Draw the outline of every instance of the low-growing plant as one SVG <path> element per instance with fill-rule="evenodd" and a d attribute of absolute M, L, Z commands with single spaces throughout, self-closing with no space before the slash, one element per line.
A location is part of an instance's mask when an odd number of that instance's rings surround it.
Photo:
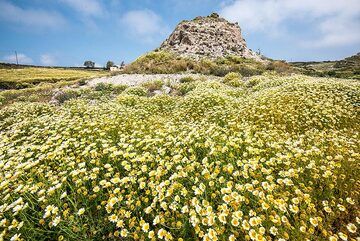
<path fill-rule="evenodd" d="M 113 86 L 113 91 L 115 94 L 119 94 L 126 90 L 129 86 L 124 84 L 117 84 Z"/>
<path fill-rule="evenodd" d="M 193 82 L 190 82 L 186 83 L 181 83 L 174 86 L 174 89 L 181 95 L 185 95 L 189 92 L 195 89 L 197 85 L 195 85 L 197 84 Z"/>
<path fill-rule="evenodd" d="M 195 85 L 194 89 L 184 96 L 163 95 L 147 97 L 123 93 L 114 101 L 102 100 L 92 101 L 76 98 L 59 107 L 43 103 L 17 102 L 3 107 L 0 111 L 0 239 L 5 240 L 157 240 L 237 240 L 241 241 L 260 240 L 292 241 L 303 240 L 329 241 L 336 240 L 357 240 L 360 225 L 359 214 L 360 194 L 357 190 L 360 169 L 359 164 L 360 115 L 359 109 L 360 82 L 353 80 L 326 78 L 314 78 L 298 75 L 284 76 L 262 75 L 257 78 L 261 81 L 252 89 L 232 88 L 219 81 L 196 81 L 179 85 Z"/>
<path fill-rule="evenodd" d="M 69 100 L 72 99 L 79 97 L 81 95 L 79 90 L 71 89 L 65 89 L 61 90 L 55 94 L 54 99 L 58 101 L 60 103 L 64 103 L 64 102 Z"/>
<path fill-rule="evenodd" d="M 123 93 L 127 95 L 146 96 L 147 96 L 148 90 L 141 86 L 134 86 L 132 87 L 128 87 Z"/>
<path fill-rule="evenodd" d="M 238 73 L 234 72 L 230 72 L 223 78 L 223 82 L 228 85 L 231 86 L 236 87 L 240 87 L 244 86 L 244 82 L 242 80 L 242 76 Z"/>
<path fill-rule="evenodd" d="M 271 61 L 266 67 L 266 69 L 272 71 L 276 71 L 277 73 L 286 74 L 295 73 L 296 71 L 293 67 L 284 61 Z"/>
<path fill-rule="evenodd" d="M 188 83 L 196 81 L 192 76 L 188 76 L 180 78 L 179 82 L 182 83 Z"/>
<path fill-rule="evenodd" d="M 148 81 L 144 83 L 141 84 L 141 86 L 145 88 L 149 91 L 151 92 L 156 90 L 160 90 L 164 84 L 164 81 L 162 80 L 151 80 L 153 81 Z"/>
<path fill-rule="evenodd" d="M 101 83 L 97 83 L 94 88 L 95 91 L 113 91 L 114 85 L 110 83 L 109 83 L 99 82 Z"/>
<path fill-rule="evenodd" d="M 86 80 L 84 79 L 82 79 L 78 81 L 79 86 L 83 86 L 86 85 Z"/>

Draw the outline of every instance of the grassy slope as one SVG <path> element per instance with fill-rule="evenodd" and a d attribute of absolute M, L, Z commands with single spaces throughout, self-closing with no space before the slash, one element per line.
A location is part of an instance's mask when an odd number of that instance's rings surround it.
<path fill-rule="evenodd" d="M 255 61 L 250 59 L 246 59 L 235 56 L 229 56 L 225 58 L 220 58 L 215 60 L 203 59 L 196 61 L 192 59 L 181 57 L 169 52 L 160 51 L 158 52 L 150 52 L 138 58 L 137 60 L 125 67 L 124 72 L 127 73 L 156 73 L 160 74 L 165 73 L 170 73 L 189 72 L 224 76 L 230 72 L 237 72 L 244 76 L 251 76 L 261 74 L 268 70 L 274 70 L 280 72 L 289 72 L 291 68 L 285 63 L 277 61 L 273 61 L 268 64 Z"/>
<path fill-rule="evenodd" d="M 252 77 L 245 85 L 235 88 L 215 81 L 195 82 L 193 88 L 183 96 L 165 96 L 145 97 L 134 95 L 129 91 L 119 95 L 118 100 L 92 102 L 87 99 L 72 100 L 59 107 L 36 103 L 17 103 L 0 110 L 0 218 L 5 241 L 18 234 L 29 240 L 117 240 L 149 239 L 153 234 L 157 239 L 176 240 L 247 240 L 251 237 L 261 240 L 316 240 L 323 241 L 346 235 L 349 240 L 355 240 L 354 226 L 359 228 L 359 191 L 358 186 L 360 150 L 359 135 L 359 115 L 360 87 L 357 81 L 305 77 L 301 76 L 284 77 L 266 75 Z"/>
<path fill-rule="evenodd" d="M 0 89 L 21 89 L 25 88 L 34 87 L 41 83 L 54 83 L 62 81 L 72 81 L 79 80 L 85 78 L 91 78 L 99 76 L 104 75 L 105 71 L 93 71 L 79 70 L 75 70 L 52 68 L 31 68 L 0 68 Z"/>
<path fill-rule="evenodd" d="M 48 100 L 50 99 L 53 89 L 68 85 L 77 84 L 82 80 L 108 75 L 108 71 L 96 70 L 97 71 L 89 70 L 79 70 L 55 68 L 25 67 L 17 68 L 16 66 L 11 68 L 0 68 L 0 91 L 0 104 L 11 103 L 21 99 Z"/>
<path fill-rule="evenodd" d="M 302 73 L 315 76 L 326 76 L 342 78 L 347 78 L 360 79 L 360 54 L 356 55 L 352 56 L 339 61 L 335 61 L 313 62 L 299 62 L 289 63 L 293 66 L 299 68 Z"/>

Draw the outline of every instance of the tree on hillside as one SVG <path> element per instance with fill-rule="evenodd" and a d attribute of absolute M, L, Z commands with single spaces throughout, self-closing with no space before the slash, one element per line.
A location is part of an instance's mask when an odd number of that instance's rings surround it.
<path fill-rule="evenodd" d="M 114 62 L 112 61 L 107 61 L 106 65 L 106 69 L 111 69 L 109 68 L 114 66 Z"/>
<path fill-rule="evenodd" d="M 95 62 L 89 60 L 84 62 L 84 66 L 87 68 L 94 68 L 95 66 Z"/>

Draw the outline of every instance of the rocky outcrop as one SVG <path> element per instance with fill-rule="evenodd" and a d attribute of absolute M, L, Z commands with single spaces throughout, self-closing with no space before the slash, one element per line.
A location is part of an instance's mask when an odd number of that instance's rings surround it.
<path fill-rule="evenodd" d="M 206 17 L 198 17 L 190 21 L 183 21 L 179 23 L 173 32 L 162 44 L 159 49 L 160 50 L 174 52 L 184 57 L 189 57 L 197 59 L 206 57 L 212 59 L 233 55 L 256 60 L 262 61 L 261 56 L 248 49 L 245 40 L 242 36 L 240 26 L 236 23 L 231 23 L 226 20 L 215 13 L 214 13 Z"/>

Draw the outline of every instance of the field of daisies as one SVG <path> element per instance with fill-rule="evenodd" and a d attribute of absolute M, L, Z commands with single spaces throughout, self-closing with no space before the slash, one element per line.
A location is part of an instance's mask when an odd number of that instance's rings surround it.
<path fill-rule="evenodd" d="M 223 241 L 306 240 L 313 241 L 360 240 L 360 81 L 353 80 L 314 78 L 297 75 L 284 77 L 265 75 L 253 77 L 245 82 L 196 81 L 182 84 L 183 95 L 138 96 L 136 91 L 125 91 L 112 98 L 100 98 L 95 101 L 80 97 L 69 100 L 58 106 L 43 103 L 17 102 L 0 109 L 0 240 L 185 240 Z"/>

